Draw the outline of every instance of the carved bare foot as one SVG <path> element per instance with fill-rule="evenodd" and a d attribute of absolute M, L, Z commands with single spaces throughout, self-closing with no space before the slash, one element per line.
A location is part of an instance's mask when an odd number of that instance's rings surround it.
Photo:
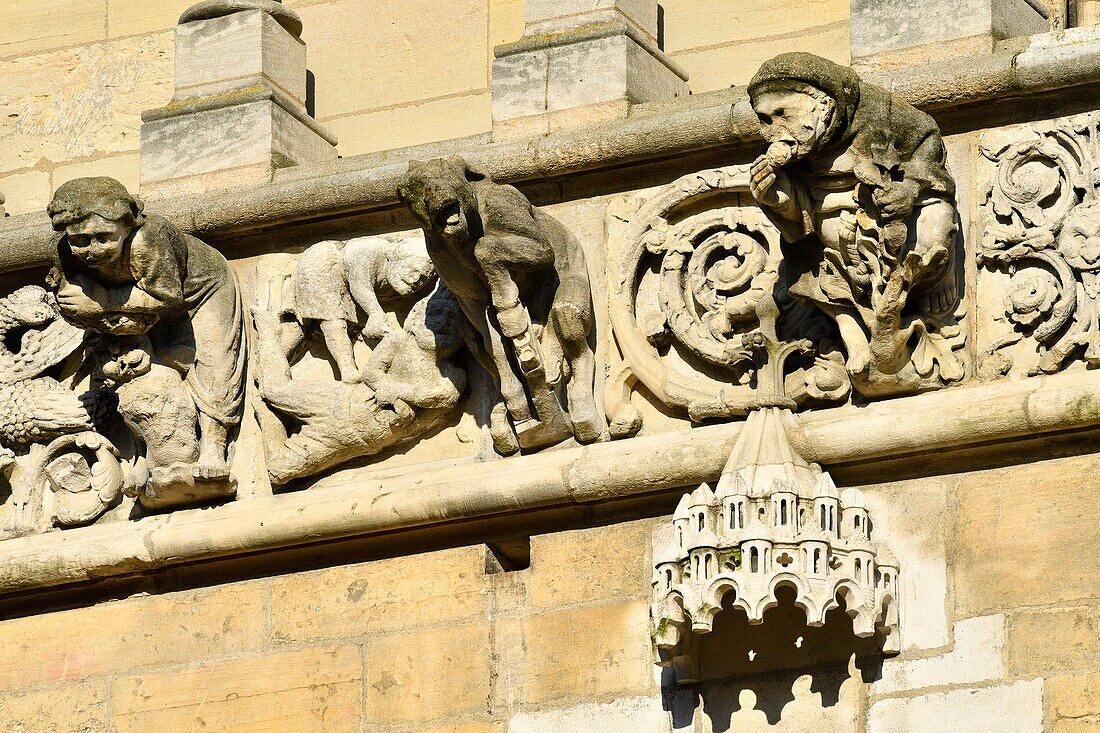
<path fill-rule="evenodd" d="M 229 478 L 229 467 L 226 461 L 227 428 L 204 415 L 199 415 L 201 435 L 198 459 L 194 468 L 193 473 L 196 478 L 211 480 Z"/>
<path fill-rule="evenodd" d="M 502 403 L 498 403 L 492 411 L 490 418 L 490 432 L 496 452 L 501 455 L 512 455 L 520 449 L 518 438 L 508 418 L 506 406 Z"/>
<path fill-rule="evenodd" d="M 872 355 L 869 342 L 861 324 L 848 314 L 838 314 L 836 320 L 847 355 L 847 359 L 845 365 L 848 372 L 853 375 L 863 373 L 869 369 Z"/>

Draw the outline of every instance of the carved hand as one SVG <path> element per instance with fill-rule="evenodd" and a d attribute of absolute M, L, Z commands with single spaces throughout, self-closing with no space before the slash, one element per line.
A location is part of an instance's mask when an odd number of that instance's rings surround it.
<path fill-rule="evenodd" d="M 104 306 L 88 295 L 83 288 L 76 284 L 67 282 L 62 285 L 57 294 L 58 305 L 63 312 L 76 317 L 87 318 L 104 314 Z"/>
<path fill-rule="evenodd" d="M 882 187 L 873 189 L 872 199 L 885 220 L 902 220 L 907 218 L 912 211 L 919 189 L 918 185 L 908 181 L 891 181 Z"/>
<path fill-rule="evenodd" d="M 779 206 L 780 201 L 779 195 L 775 188 L 777 178 L 776 171 L 767 155 L 760 155 L 751 166 L 749 188 L 753 196 L 759 203 L 771 207 Z"/>

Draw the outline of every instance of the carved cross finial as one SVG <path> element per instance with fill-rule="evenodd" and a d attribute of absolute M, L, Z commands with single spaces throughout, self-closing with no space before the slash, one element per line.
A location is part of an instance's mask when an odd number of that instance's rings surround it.
<path fill-rule="evenodd" d="M 743 336 L 743 346 L 751 352 L 756 368 L 756 397 L 752 408 L 778 407 L 794 410 L 797 403 L 786 395 L 784 380 L 784 364 L 792 354 L 810 352 L 813 347 L 809 340 L 781 341 L 777 333 L 777 322 L 781 312 L 769 287 L 756 306 L 756 313 L 760 324 L 758 329 Z"/>

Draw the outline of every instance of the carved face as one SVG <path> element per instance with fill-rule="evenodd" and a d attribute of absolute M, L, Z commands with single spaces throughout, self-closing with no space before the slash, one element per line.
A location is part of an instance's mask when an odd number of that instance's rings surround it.
<path fill-rule="evenodd" d="M 436 272 L 426 253 L 411 253 L 404 256 L 391 260 L 387 269 L 387 282 L 398 296 L 407 296 L 424 288 L 430 281 Z"/>
<path fill-rule="evenodd" d="M 754 99 L 754 108 L 760 121 L 762 134 L 770 144 L 783 143 L 792 148 L 794 158 L 803 158 L 811 152 L 828 128 L 836 102 L 823 93 L 816 94 L 790 90 L 774 90 L 760 93 Z"/>
<path fill-rule="evenodd" d="M 470 184 L 471 180 L 479 180 L 483 177 L 473 172 L 460 157 L 447 160 L 437 159 L 425 163 L 413 162 L 398 191 L 399 198 L 406 203 L 426 230 L 451 240 L 460 240 L 471 237 L 470 216 L 477 212 L 477 196 Z"/>
<path fill-rule="evenodd" d="M 68 243 L 73 256 L 93 270 L 111 267 L 121 259 L 126 243 L 133 229 L 132 225 L 123 220 L 109 220 L 95 213 L 67 226 L 65 230 Z"/>

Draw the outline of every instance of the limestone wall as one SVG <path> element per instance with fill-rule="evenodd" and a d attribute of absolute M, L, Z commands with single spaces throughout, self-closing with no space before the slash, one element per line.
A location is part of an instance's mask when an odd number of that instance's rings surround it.
<path fill-rule="evenodd" d="M 140 112 L 165 105 L 172 96 L 173 28 L 189 0 L 83 2 L 78 0 L 26 0 L 13 5 L 0 29 L 0 165 L 0 185 L 9 215 L 41 210 L 53 190 L 64 181 L 96 171 L 137 187 Z M 315 117 L 340 138 L 339 153 L 346 156 L 486 133 L 492 129 L 490 91 L 493 47 L 520 38 L 524 25 L 524 0 L 460 0 L 443 10 L 431 0 L 287 0 L 304 20 L 310 68 L 315 78 Z M 815 0 L 807 5 L 780 0 L 743 5 L 720 0 L 678 0 L 664 4 L 664 49 L 691 72 L 691 90 L 703 92 L 745 83 L 762 60 L 781 50 L 809 50 L 845 62 L 848 54 L 848 2 L 835 0 Z"/>
<path fill-rule="evenodd" d="M 184 590 L 171 589 L 89 607 L 2 621 L 0 718 L 10 730 L 105 731 L 189 730 L 262 731 L 485 731 L 489 732 L 814 730 L 887 732 L 976 731 L 1075 733 L 1091 730 L 1100 712 L 1097 669 L 1100 611 L 1094 536 L 1100 509 L 1094 480 L 1100 461 L 1089 455 L 1032 461 L 1029 465 L 862 485 L 898 554 L 906 559 L 905 651 L 882 666 L 880 680 L 866 684 L 836 646 L 776 617 L 783 638 L 752 637 L 754 627 L 717 626 L 710 653 L 739 678 L 704 682 L 698 695 L 661 686 L 648 634 L 649 534 L 661 517 L 533 536 L 530 569 L 501 573 L 480 544 Z M 742 656 L 750 647 L 758 651 L 754 662 Z M 825 627 L 840 637 L 844 623 Z"/>

